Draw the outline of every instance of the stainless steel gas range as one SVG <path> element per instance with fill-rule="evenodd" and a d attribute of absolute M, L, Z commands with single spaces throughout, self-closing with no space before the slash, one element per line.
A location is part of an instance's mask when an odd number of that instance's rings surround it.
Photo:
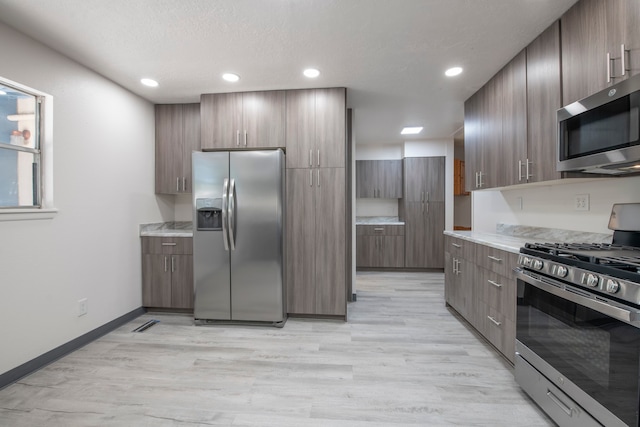
<path fill-rule="evenodd" d="M 609 227 L 615 230 L 613 244 L 570 244 L 528 243 L 521 249 L 516 271 L 517 281 L 517 309 L 515 375 L 518 383 L 555 422 L 562 426 L 640 426 L 640 204 L 615 205 Z"/>

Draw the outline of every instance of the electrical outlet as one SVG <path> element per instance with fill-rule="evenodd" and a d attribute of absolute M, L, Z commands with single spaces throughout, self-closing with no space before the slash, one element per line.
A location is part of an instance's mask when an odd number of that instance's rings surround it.
<path fill-rule="evenodd" d="M 87 297 L 82 299 L 78 300 L 78 317 L 82 316 L 87 314 L 88 310 L 88 301 Z"/>
<path fill-rule="evenodd" d="M 589 211 L 590 207 L 589 200 L 589 194 L 579 194 L 575 195 L 575 210 L 578 211 Z"/>

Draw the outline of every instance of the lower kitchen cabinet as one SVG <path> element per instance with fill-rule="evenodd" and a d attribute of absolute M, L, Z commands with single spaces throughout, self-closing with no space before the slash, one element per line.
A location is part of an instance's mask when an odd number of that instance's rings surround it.
<path fill-rule="evenodd" d="M 400 225 L 356 225 L 356 268 L 404 268 L 404 255 L 405 245 L 404 226 Z"/>
<path fill-rule="evenodd" d="M 405 241 L 405 268 L 419 268 L 442 269 L 444 265 L 444 237 L 443 233 L 445 225 L 445 209 L 444 202 L 404 202 L 404 218 L 406 230 Z"/>
<path fill-rule="evenodd" d="M 449 236 L 445 236 L 445 300 L 499 351 L 514 364 L 515 346 L 516 297 L 516 279 L 512 271 L 517 261 L 517 255 L 509 252 Z"/>
<path fill-rule="evenodd" d="M 142 237 L 142 292 L 143 306 L 151 308 L 176 309 L 193 309 L 193 271 L 192 238 L 184 237 L 167 238 L 163 237 Z"/>

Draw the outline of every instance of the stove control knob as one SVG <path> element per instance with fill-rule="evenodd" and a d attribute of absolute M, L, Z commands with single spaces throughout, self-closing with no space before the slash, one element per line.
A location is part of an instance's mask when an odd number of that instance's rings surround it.
<path fill-rule="evenodd" d="M 533 264 L 533 268 L 537 270 L 542 270 L 543 266 L 544 266 L 543 262 L 539 260 L 534 260 Z"/>
<path fill-rule="evenodd" d="M 619 284 L 617 281 L 610 279 L 608 279 L 606 285 L 606 291 L 610 293 L 616 293 L 619 289 Z"/>
<path fill-rule="evenodd" d="M 566 267 L 562 266 L 558 266 L 556 272 L 557 276 L 562 277 L 566 277 L 568 273 L 568 269 Z"/>
<path fill-rule="evenodd" d="M 594 287 L 595 287 L 598 285 L 599 281 L 599 277 L 596 275 L 592 274 L 588 274 L 586 280 L 586 282 L 587 286 Z"/>
<path fill-rule="evenodd" d="M 531 259 L 529 257 L 523 256 L 521 260 L 521 264 L 524 266 L 530 266 L 531 264 Z"/>

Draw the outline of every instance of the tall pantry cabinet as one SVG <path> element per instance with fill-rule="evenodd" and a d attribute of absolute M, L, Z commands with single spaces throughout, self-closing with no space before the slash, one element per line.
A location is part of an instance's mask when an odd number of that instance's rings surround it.
<path fill-rule="evenodd" d="M 347 178 L 345 157 L 346 149 L 346 89 L 341 88 L 287 91 L 286 105 L 287 183 L 287 205 L 286 228 L 287 253 L 286 268 L 287 294 L 287 311 L 294 315 L 346 317 L 347 272 L 345 263 L 347 250 L 346 227 L 346 198 Z"/>

